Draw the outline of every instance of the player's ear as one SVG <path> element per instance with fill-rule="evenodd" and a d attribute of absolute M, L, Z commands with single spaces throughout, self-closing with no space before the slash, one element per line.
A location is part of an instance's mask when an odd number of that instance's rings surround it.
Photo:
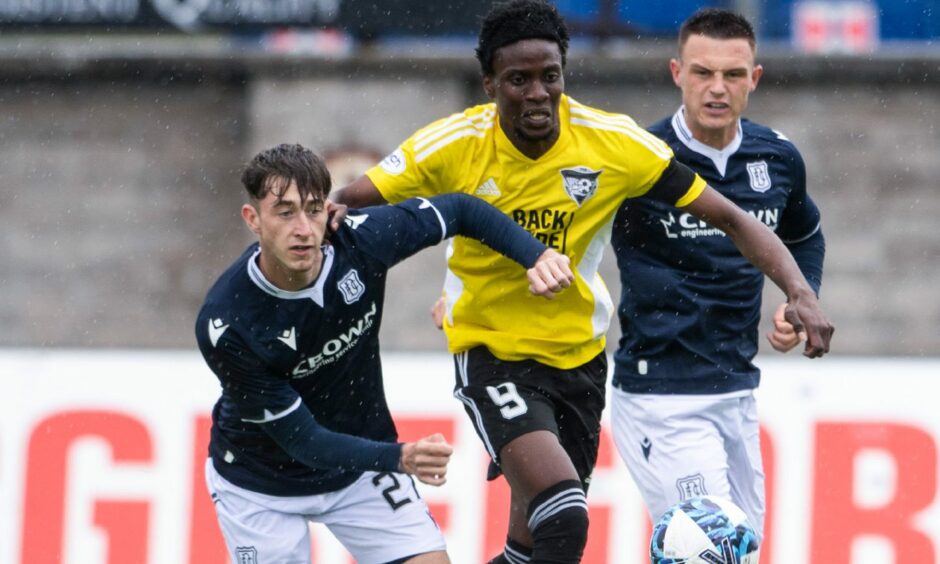
<path fill-rule="evenodd" d="M 756 89 L 763 72 L 762 66 L 758 64 L 754 68 L 752 74 L 750 89 L 752 92 Z"/>
<path fill-rule="evenodd" d="M 484 90 L 489 99 L 495 99 L 495 83 L 492 75 L 484 74 L 482 82 Z"/>
<path fill-rule="evenodd" d="M 681 68 L 681 63 L 677 58 L 672 58 L 669 64 L 672 77 L 675 85 L 681 88 L 679 77 L 680 72 Z"/>
<path fill-rule="evenodd" d="M 259 212 L 255 206 L 245 203 L 241 209 L 241 216 L 250 230 L 258 236 L 260 233 L 260 223 Z"/>

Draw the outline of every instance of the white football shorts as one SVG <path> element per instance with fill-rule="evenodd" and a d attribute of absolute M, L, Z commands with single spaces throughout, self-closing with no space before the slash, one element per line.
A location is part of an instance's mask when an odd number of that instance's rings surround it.
<path fill-rule="evenodd" d="M 398 473 L 365 472 L 356 482 L 341 490 L 318 495 L 291 497 L 271 496 L 244 489 L 231 483 L 218 474 L 210 457 L 205 466 L 206 483 L 213 501 L 225 542 L 234 564 L 274 562 L 281 564 L 311 564 L 311 541 L 308 522 L 322 522 L 360 564 L 377 564 L 396 560 L 413 555 L 445 550 L 445 540 L 409 475 Z"/>
<path fill-rule="evenodd" d="M 653 523 L 671 506 L 686 499 L 702 495 L 713 495 L 729 499 L 743 509 L 756 533 L 762 539 L 765 508 L 765 487 L 760 445 L 760 432 L 755 399 L 751 390 L 721 395 L 673 395 L 629 394 L 613 387 L 611 397 L 611 420 L 614 442 L 643 497 Z"/>

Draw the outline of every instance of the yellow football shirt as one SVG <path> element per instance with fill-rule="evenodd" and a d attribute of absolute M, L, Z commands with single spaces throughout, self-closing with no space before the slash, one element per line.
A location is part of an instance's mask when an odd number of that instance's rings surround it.
<path fill-rule="evenodd" d="M 628 116 L 598 111 L 563 95 L 559 108 L 560 134 L 551 150 L 534 161 L 518 151 L 500 128 L 494 103 L 473 107 L 422 128 L 385 159 L 366 173 L 386 200 L 393 203 L 413 197 L 453 192 L 472 194 L 497 207 L 547 245 L 570 257 L 577 282 L 551 300 L 529 294 L 525 273 L 519 265 L 474 240 L 457 236 L 450 244 L 444 293 L 447 304 L 445 326 L 450 352 L 459 352 L 484 344 L 497 359 L 510 360 L 532 359 L 563 370 L 584 364 L 605 349 L 605 337 L 614 309 L 610 294 L 597 271 L 618 208 L 625 199 L 643 195 L 657 182 L 674 155 L 667 144 L 642 129 Z M 695 199 L 706 186 L 698 175 L 676 205 L 685 205 Z"/>

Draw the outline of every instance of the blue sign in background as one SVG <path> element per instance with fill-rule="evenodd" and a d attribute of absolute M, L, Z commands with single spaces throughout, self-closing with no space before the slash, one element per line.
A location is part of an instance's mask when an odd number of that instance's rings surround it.
<path fill-rule="evenodd" d="M 67 27 L 95 27 L 178 28 L 192 33 L 207 28 L 259 28 L 280 26 L 337 28 L 361 40 L 394 36 L 475 36 L 482 16 L 492 4 L 491 0 L 444 0 L 437 2 L 422 0 L 271 0 L 261 3 L 248 0 L 75 0 L 68 2 L 50 2 L 46 0 L 0 0 L 0 26 L 26 27 L 37 30 Z M 647 0 L 556 0 L 556 5 L 572 25 L 573 33 L 580 35 L 618 35 L 629 38 L 672 37 L 681 22 L 698 8 L 709 6 L 736 9 L 749 4 L 761 39 L 790 40 L 793 6 L 803 0 L 756 0 L 747 3 L 731 0 L 674 0 L 655 2 Z M 940 0 L 871 0 L 878 12 L 881 41 L 940 39 Z"/>

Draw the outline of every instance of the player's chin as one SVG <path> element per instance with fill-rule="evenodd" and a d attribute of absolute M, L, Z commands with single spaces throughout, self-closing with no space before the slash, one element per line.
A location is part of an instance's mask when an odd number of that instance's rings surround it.
<path fill-rule="evenodd" d="M 544 127 L 537 126 L 535 127 L 531 127 L 524 125 L 517 127 L 517 132 L 522 139 L 532 142 L 538 142 L 550 139 L 556 132 L 557 128 L 553 122 L 547 122 Z"/>

